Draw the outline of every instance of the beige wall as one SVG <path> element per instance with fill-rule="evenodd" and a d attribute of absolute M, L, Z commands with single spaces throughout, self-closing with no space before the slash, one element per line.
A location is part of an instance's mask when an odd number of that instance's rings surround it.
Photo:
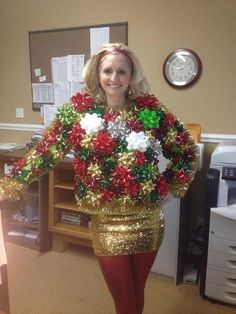
<path fill-rule="evenodd" d="M 17 0 L 0 0 L 0 61 L 1 65 L 0 86 L 0 122 L 11 123 L 42 123 L 39 114 L 31 111 L 31 91 L 28 31 L 59 28 L 126 21 L 128 21 L 128 37 L 129 45 L 135 50 L 142 61 L 152 86 L 152 91 L 185 122 L 199 122 L 204 133 L 215 133 L 234 134 L 236 130 L 235 124 L 236 108 L 235 104 L 236 94 L 235 82 L 236 64 L 235 60 L 236 52 L 236 41 L 235 37 L 236 21 L 236 0 L 149 0 L 145 1 L 141 0 L 101 0 L 97 1 L 87 0 Z M 187 47 L 193 49 L 200 55 L 203 65 L 203 72 L 199 81 L 191 88 L 184 90 L 177 90 L 169 87 L 163 78 L 162 71 L 163 61 L 170 52 L 178 47 Z M 15 107 L 23 107 L 25 111 L 25 119 L 15 119 Z"/>

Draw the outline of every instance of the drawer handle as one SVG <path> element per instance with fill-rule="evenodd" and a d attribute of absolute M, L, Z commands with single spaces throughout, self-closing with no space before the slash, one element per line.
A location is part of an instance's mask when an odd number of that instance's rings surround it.
<path fill-rule="evenodd" d="M 236 261 L 232 260 L 228 260 L 229 263 L 232 268 L 236 268 Z"/>
<path fill-rule="evenodd" d="M 235 253 L 236 253 L 236 246 L 229 246 L 230 250 Z"/>
<path fill-rule="evenodd" d="M 226 292 L 226 295 L 230 298 L 236 300 L 236 293 L 230 292 Z"/>
<path fill-rule="evenodd" d="M 234 278 L 226 278 L 228 282 L 232 285 L 236 286 L 236 279 Z"/>

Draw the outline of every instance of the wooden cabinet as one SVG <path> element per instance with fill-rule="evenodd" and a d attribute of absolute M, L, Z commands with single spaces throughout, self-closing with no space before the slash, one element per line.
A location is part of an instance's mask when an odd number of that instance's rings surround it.
<path fill-rule="evenodd" d="M 86 214 L 79 212 L 74 199 L 74 171 L 72 167 L 72 162 L 70 159 L 66 159 L 62 162 L 60 162 L 54 170 L 50 172 L 49 177 L 49 228 L 52 233 L 52 237 L 53 249 L 59 251 L 64 251 L 69 244 L 73 243 L 89 247 L 92 246 L 89 226 L 90 216 Z"/>
<path fill-rule="evenodd" d="M 5 240 L 34 249 L 44 252 L 51 249 L 51 234 L 48 229 L 48 192 L 49 188 L 48 183 L 48 176 L 44 175 L 41 179 L 30 184 L 26 190 L 21 201 L 15 202 L 4 202 L 3 207 L 3 221 Z M 4 172 L 4 165 L 10 165 L 23 157 L 27 151 L 24 150 L 19 151 L 0 153 L 0 162 L 1 176 Z"/>

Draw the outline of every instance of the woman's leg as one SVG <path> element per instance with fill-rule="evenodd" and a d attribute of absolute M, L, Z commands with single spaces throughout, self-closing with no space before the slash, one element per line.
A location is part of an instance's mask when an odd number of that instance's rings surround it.
<path fill-rule="evenodd" d="M 136 291 L 134 286 L 134 282 L 132 260 L 132 256 L 99 256 L 98 258 L 99 262 L 104 278 L 112 296 L 114 301 L 117 314 L 137 314 L 136 297 Z"/>
<path fill-rule="evenodd" d="M 157 254 L 157 251 L 152 251 L 154 252 L 143 253 L 135 255 L 132 256 L 132 260 L 133 276 L 135 291 L 136 296 L 137 314 L 139 314 L 143 313 L 144 303 L 144 296 L 145 286 L 147 278 Z"/>
<path fill-rule="evenodd" d="M 128 256 L 110 256 L 98 257 L 98 258 L 103 275 L 114 301 L 116 309 L 116 314 L 140 314 L 143 312 L 144 302 L 144 294 L 145 286 L 147 278 L 156 256 L 157 250 L 152 252 L 144 253 Z"/>

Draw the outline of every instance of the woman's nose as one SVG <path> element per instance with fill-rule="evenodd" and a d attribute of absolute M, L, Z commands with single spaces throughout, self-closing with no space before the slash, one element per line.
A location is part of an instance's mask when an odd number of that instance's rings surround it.
<path fill-rule="evenodd" d="M 117 79 L 117 73 L 115 72 L 113 72 L 111 76 L 111 80 L 113 80 L 113 81 Z"/>

